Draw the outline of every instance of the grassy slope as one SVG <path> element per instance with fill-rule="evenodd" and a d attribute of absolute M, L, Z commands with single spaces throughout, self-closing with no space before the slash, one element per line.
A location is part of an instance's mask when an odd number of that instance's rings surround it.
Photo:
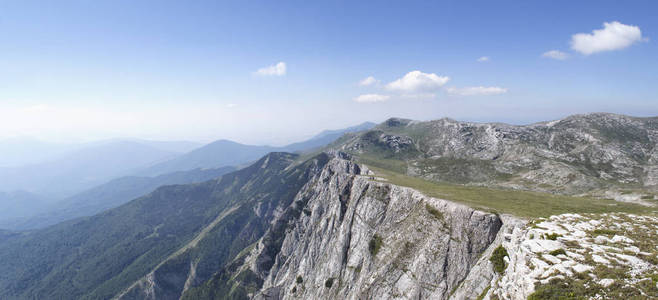
<path fill-rule="evenodd" d="M 460 185 L 455 184 L 437 183 L 418 178 L 405 175 L 387 168 L 376 167 L 366 162 L 369 168 L 374 171 L 377 175 L 386 179 L 391 183 L 416 189 L 429 196 L 463 203 L 476 208 L 505 213 L 527 218 L 546 217 L 552 215 L 564 213 L 590 213 L 623 212 L 642 214 L 649 213 L 657 209 L 633 204 L 617 202 L 613 200 L 588 197 L 565 196 L 534 192 Z"/>

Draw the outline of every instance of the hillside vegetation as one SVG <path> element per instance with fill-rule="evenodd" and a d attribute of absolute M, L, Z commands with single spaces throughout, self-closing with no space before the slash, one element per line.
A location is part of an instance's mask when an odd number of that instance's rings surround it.
<path fill-rule="evenodd" d="M 381 180 L 397 185 L 409 187 L 420 191 L 429 196 L 463 203 L 473 207 L 495 212 L 511 214 L 516 216 L 528 218 L 546 217 L 566 213 L 594 213 L 625 212 L 637 214 L 643 214 L 658 210 L 658 208 L 630 203 L 618 202 L 612 199 L 607 199 L 588 196 L 581 197 L 528 191 L 444 183 L 439 183 L 411 176 L 380 168 L 369 166 Z"/>

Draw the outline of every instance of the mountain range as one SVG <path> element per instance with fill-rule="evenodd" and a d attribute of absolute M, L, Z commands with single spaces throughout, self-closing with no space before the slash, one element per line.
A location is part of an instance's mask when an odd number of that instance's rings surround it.
<path fill-rule="evenodd" d="M 341 137 L 344 133 L 351 133 L 369 129 L 377 125 L 370 122 L 366 122 L 358 125 L 337 130 L 330 130 L 324 131 L 313 137 L 305 141 L 294 143 L 284 146 L 279 147 L 246 145 L 227 140 L 219 140 L 211 143 L 185 154 L 152 166 L 138 172 L 141 175 L 153 176 L 178 171 L 190 170 L 197 168 L 213 168 L 227 166 L 235 166 L 254 161 L 266 154 L 272 152 L 288 152 L 309 151 L 318 148 L 323 147 Z"/>
<path fill-rule="evenodd" d="M 149 193 L 161 186 L 175 184 L 185 184 L 210 180 L 235 170 L 233 166 L 214 169 L 197 169 L 189 171 L 181 171 L 154 177 L 145 177 L 129 176 L 118 178 L 52 204 L 46 205 L 36 215 L 33 210 L 26 212 L 28 216 L 15 214 L 5 216 L 0 223 L 0 228 L 16 230 L 27 230 L 41 228 L 74 218 L 94 215 L 105 210 L 119 206 L 138 197 Z"/>
<path fill-rule="evenodd" d="M 156 148 L 139 142 L 127 141 L 117 141 L 87 147 L 67 154 L 54 160 L 25 166 L 0 168 L 0 190 L 8 191 L 21 190 L 51 198 L 65 197 L 94 186 L 105 182 L 110 179 L 125 175 L 152 164 L 173 157 L 176 153 Z"/>
<path fill-rule="evenodd" d="M 247 164 L 272 151 L 303 151 L 318 148 L 332 142 L 344 133 L 357 131 L 373 127 L 375 123 L 364 123 L 359 125 L 338 130 L 325 131 L 306 141 L 282 147 L 259 146 L 245 145 L 225 140 L 217 141 L 183 154 L 177 153 L 199 145 L 193 143 L 138 140 L 114 140 L 93 143 L 84 149 L 75 151 L 51 162 L 14 168 L 0 169 L 0 175 L 7 179 L 1 185 L 7 190 L 22 189 L 15 191 L 0 194 L 0 228 L 19 230 L 40 228 L 77 217 L 93 215 L 106 209 L 112 208 L 152 191 L 159 186 L 170 184 L 181 184 L 205 181 L 233 170 L 238 166 Z M 123 174 L 140 174 L 120 177 Z"/>
<path fill-rule="evenodd" d="M 163 186 L 143 196 L 93 216 L 75 219 L 42 229 L 22 232 L 0 231 L 0 298 L 5 299 L 388 299 L 574 299 L 658 298 L 658 245 L 653 238 L 658 229 L 658 193 L 655 182 L 658 118 L 640 118 L 609 114 L 590 114 L 523 126 L 463 122 L 447 119 L 424 122 L 393 118 L 368 130 L 347 134 L 313 154 L 269 153 L 249 166 L 201 183 Z"/>
<path fill-rule="evenodd" d="M 364 162 L 433 181 L 522 189 L 546 192 L 571 194 L 592 193 L 614 190 L 648 189 L 654 191 L 658 188 L 658 150 L 655 143 L 658 138 L 658 118 L 640 118 L 603 113 L 576 115 L 553 121 L 521 126 L 496 123 L 481 123 L 461 122 L 446 118 L 434 121 L 422 122 L 396 118 L 390 119 L 371 130 L 345 137 L 333 147 L 360 157 Z"/>

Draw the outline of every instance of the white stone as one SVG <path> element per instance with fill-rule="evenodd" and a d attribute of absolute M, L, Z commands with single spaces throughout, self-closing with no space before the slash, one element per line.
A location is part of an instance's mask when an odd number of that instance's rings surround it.
<path fill-rule="evenodd" d="M 581 273 L 589 271 L 593 269 L 593 267 L 591 266 L 581 264 L 577 264 L 572 267 L 572 269 L 577 273 Z"/>
<path fill-rule="evenodd" d="M 610 261 L 608 259 L 604 258 L 601 256 L 594 254 L 592 256 L 593 261 L 597 263 L 609 265 L 610 263 Z"/>
<path fill-rule="evenodd" d="M 552 255 L 548 254 L 544 254 L 542 257 L 546 260 L 554 264 L 558 264 L 561 263 L 561 260 L 558 258 Z"/>
<path fill-rule="evenodd" d="M 631 244 L 635 242 L 631 239 L 627 237 L 618 235 L 616 235 L 612 238 L 612 242 L 617 243 L 624 243 Z"/>
<path fill-rule="evenodd" d="M 562 248 L 561 242 L 550 240 L 542 240 L 538 239 L 536 240 L 529 240 L 523 241 L 522 245 L 526 248 L 535 253 L 548 252 Z"/>
<path fill-rule="evenodd" d="M 574 252 L 568 251 L 566 251 L 567 256 L 569 256 L 571 258 L 579 260 L 583 260 L 585 259 L 583 255 Z"/>
<path fill-rule="evenodd" d="M 538 258 L 533 257 L 531 260 L 531 263 L 538 268 L 543 269 L 545 269 L 549 267 L 549 264 L 542 260 Z"/>
<path fill-rule="evenodd" d="M 638 247 L 634 246 L 629 246 L 624 248 L 624 251 L 627 251 L 632 253 L 636 255 L 640 252 L 640 249 Z"/>
<path fill-rule="evenodd" d="M 605 278 L 607 279 L 603 279 L 599 281 L 599 284 L 602 286 L 607 288 L 608 287 L 614 283 L 614 281 L 613 279 L 609 279 Z"/>
<path fill-rule="evenodd" d="M 595 243 L 600 244 L 604 244 L 610 241 L 610 239 L 604 236 L 600 235 L 595 238 Z"/>

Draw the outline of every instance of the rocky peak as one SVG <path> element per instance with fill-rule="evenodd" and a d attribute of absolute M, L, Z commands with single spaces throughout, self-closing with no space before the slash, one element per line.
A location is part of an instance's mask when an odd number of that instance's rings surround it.
<path fill-rule="evenodd" d="M 371 130 L 346 138 L 336 147 L 357 155 L 362 154 L 403 161 L 408 173 L 439 181 L 459 179 L 458 183 L 473 183 L 533 190 L 577 194 L 630 184 L 643 188 L 650 188 L 658 182 L 658 129 L 656 118 L 641 118 L 605 113 L 595 113 L 572 116 L 559 120 L 528 125 L 514 125 L 495 123 L 458 122 L 447 118 L 425 122 L 391 119 Z M 463 171 L 449 166 L 459 163 L 463 166 L 466 161 L 472 166 L 471 177 L 449 173 Z"/>
<path fill-rule="evenodd" d="M 413 121 L 409 119 L 399 118 L 397 118 L 393 117 L 383 122 L 383 123 L 379 125 L 386 128 L 393 128 L 404 127 Z"/>

